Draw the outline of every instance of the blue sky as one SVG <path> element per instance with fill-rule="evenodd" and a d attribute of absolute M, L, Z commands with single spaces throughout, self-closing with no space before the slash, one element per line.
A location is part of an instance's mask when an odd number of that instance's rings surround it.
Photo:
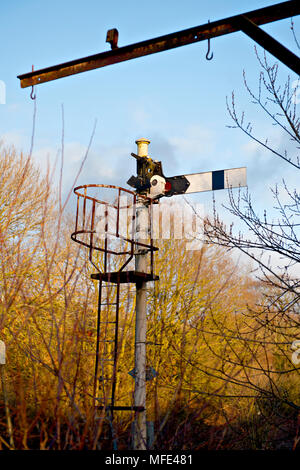
<path fill-rule="evenodd" d="M 129 155 L 136 150 L 135 141 L 139 136 L 151 139 L 150 154 L 162 162 L 166 176 L 234 167 L 248 166 L 248 187 L 255 201 L 271 205 L 268 188 L 285 177 L 296 183 L 296 177 L 289 167 L 262 150 L 239 131 L 226 128 L 231 122 L 226 109 L 226 98 L 235 89 L 238 108 L 247 112 L 252 118 L 260 136 L 270 136 L 278 146 L 282 135 L 251 105 L 251 101 L 244 89 L 242 72 L 245 68 L 249 83 L 255 87 L 260 72 L 254 52 L 254 42 L 240 32 L 211 40 L 214 57 L 212 61 L 206 61 L 207 43 L 203 42 L 46 83 L 37 87 L 37 113 L 34 156 L 42 168 L 46 167 L 47 155 L 53 164 L 61 145 L 62 120 L 61 109 L 63 104 L 65 125 L 64 137 L 65 163 L 64 192 L 69 190 L 89 140 L 95 119 L 98 123 L 89 156 L 78 183 L 105 183 L 126 186 L 126 181 L 135 171 L 135 160 Z M 37 69 L 108 50 L 110 46 L 105 43 L 107 29 L 118 27 L 120 46 L 205 23 L 279 2 L 267 0 L 240 1 L 235 0 L 187 1 L 167 0 L 138 1 L 66 0 L 39 1 L 35 0 L 1 1 L 1 57 L 0 80 L 5 81 L 7 93 L 5 105 L 0 105 L 0 138 L 25 152 L 29 150 L 32 130 L 33 102 L 30 98 L 30 88 L 21 89 L 17 75 L 30 71 L 32 64 Z M 263 26 L 265 30 L 296 52 L 290 28 L 290 19 Z M 210 210 L 211 194 L 197 196 Z M 215 195 L 220 203 L 226 202 L 226 191 L 220 191 Z M 284 79 L 289 72 L 293 80 L 297 77 L 282 64 L 281 73 Z M 294 18 L 296 29 L 300 30 L 300 18 Z"/>

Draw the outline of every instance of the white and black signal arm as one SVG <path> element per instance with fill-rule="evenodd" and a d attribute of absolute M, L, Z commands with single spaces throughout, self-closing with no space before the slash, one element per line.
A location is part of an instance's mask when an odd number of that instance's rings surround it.
<path fill-rule="evenodd" d="M 132 176 L 127 183 L 136 189 L 137 193 L 145 195 L 153 199 L 158 199 L 164 196 L 170 197 L 174 195 L 194 193 L 206 191 L 212 191 L 221 189 L 243 187 L 247 185 L 246 176 L 246 168 L 244 167 L 198 173 L 174 176 L 172 177 L 165 177 L 162 171 L 162 163 L 156 160 L 153 160 L 149 157 L 141 157 L 133 153 L 131 155 L 137 159 L 137 176 Z"/>

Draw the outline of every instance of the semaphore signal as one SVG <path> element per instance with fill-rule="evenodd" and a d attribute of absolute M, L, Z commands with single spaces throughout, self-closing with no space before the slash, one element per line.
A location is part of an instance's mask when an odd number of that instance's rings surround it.
<path fill-rule="evenodd" d="M 93 184 L 77 187 L 74 191 L 77 196 L 77 205 L 75 229 L 71 236 L 73 240 L 88 248 L 90 260 L 96 271 L 91 277 L 99 282 L 99 290 L 97 320 L 97 331 L 93 402 L 95 409 L 95 421 L 109 419 L 112 441 L 115 450 L 117 445 L 113 424 L 113 412 L 119 410 L 125 410 L 135 413 L 135 423 L 133 435 L 133 449 L 144 450 L 147 446 L 146 417 L 146 380 L 155 378 L 155 370 L 147 375 L 146 350 L 146 298 L 147 282 L 160 280 L 154 272 L 154 254 L 158 248 L 153 245 L 153 222 L 152 213 L 154 205 L 162 198 L 185 194 L 241 187 L 246 185 L 246 168 L 237 168 L 167 177 L 163 174 L 161 162 L 151 159 L 148 155 L 149 140 L 140 138 L 137 142 L 137 154 L 131 154 L 137 159 L 137 175 L 130 178 L 128 183 L 135 191 L 109 185 Z M 258 26 L 300 14 L 300 0 L 292 0 L 259 9 L 126 46 L 118 47 L 118 32 L 115 28 L 108 31 L 106 40 L 111 46 L 111 50 L 31 72 L 18 76 L 22 88 L 36 85 L 79 73 L 198 42 L 241 31 L 251 38 L 300 76 L 300 59 L 294 54 Z M 117 379 L 119 312 L 121 285 L 136 284 L 136 309 L 135 368 L 130 372 L 135 381 L 134 404 L 115 404 Z M 125 194 L 129 200 L 129 204 L 132 209 L 131 233 L 123 235 L 120 230 L 121 211 L 127 208 L 121 205 L 121 197 Z M 99 207 L 104 210 L 103 238 L 98 236 L 95 224 L 96 214 Z M 114 202 L 105 201 L 90 192 L 95 189 L 115 192 Z M 108 215 L 109 209 L 115 211 L 115 225 L 109 228 Z M 135 264 L 135 269 L 128 269 L 133 260 Z M 102 329 L 106 334 L 101 337 Z"/>

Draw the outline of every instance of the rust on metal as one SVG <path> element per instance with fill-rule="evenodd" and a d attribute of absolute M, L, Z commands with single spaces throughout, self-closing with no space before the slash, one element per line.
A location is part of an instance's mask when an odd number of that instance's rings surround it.
<path fill-rule="evenodd" d="M 119 34 L 117 29 L 115 28 L 107 31 L 107 33 L 106 42 L 110 43 L 111 47 L 111 49 L 114 49 L 118 48 L 118 38 Z"/>
<path fill-rule="evenodd" d="M 109 418 L 112 422 L 114 410 L 144 411 L 144 407 L 134 406 L 115 406 L 117 378 L 120 296 L 121 284 L 136 283 L 137 287 L 142 283 L 159 279 L 153 272 L 153 251 L 159 249 L 153 246 L 152 227 L 150 223 L 149 243 L 148 239 L 143 243 L 136 240 L 135 229 L 137 194 L 133 191 L 112 185 L 92 184 L 75 187 L 74 191 L 77 196 L 75 230 L 71 236 L 73 240 L 89 248 L 89 260 L 98 272 L 90 276 L 94 280 L 99 281 L 98 303 L 96 331 L 96 352 L 93 389 L 94 409 L 109 411 Z M 133 258 L 136 249 L 143 249 L 150 253 L 150 266 L 147 273 L 124 269 Z M 122 210 L 126 211 L 126 223 L 132 219 L 131 226 L 131 235 L 121 235 L 120 214 Z M 114 194 L 109 198 L 110 202 L 99 199 L 97 191 L 108 190 Z M 109 223 L 109 209 L 115 214 L 113 228 Z M 140 196 L 151 208 L 152 200 L 145 196 Z M 120 241 L 126 248 L 118 249 L 115 245 Z M 100 229 L 97 225 L 97 220 L 101 222 Z M 116 262 L 116 255 L 119 256 L 120 262 Z M 100 234 L 102 242 L 97 241 Z M 114 271 L 109 270 L 114 265 Z M 126 209 L 130 209 L 129 216 Z M 125 202 L 123 195 L 127 196 Z M 102 290 L 106 287 L 106 293 Z M 151 217 L 151 210 L 148 215 Z M 97 209 L 101 209 L 99 214 Z"/>
<path fill-rule="evenodd" d="M 94 264 L 93 259 L 94 250 L 100 252 L 104 252 L 104 266 L 106 267 L 108 263 L 108 255 L 130 255 L 119 270 L 122 271 L 126 265 L 130 262 L 134 255 L 134 248 L 147 249 L 151 253 L 159 249 L 153 245 L 152 235 L 150 238 L 150 243 L 146 244 L 124 236 L 119 233 L 120 211 L 123 209 L 133 208 L 132 219 L 131 233 L 134 234 L 134 226 L 136 217 L 135 213 L 136 205 L 136 193 L 130 190 L 113 185 L 94 184 L 82 185 L 74 188 L 74 192 L 77 196 L 77 200 L 75 224 L 75 229 L 71 236 L 72 240 L 88 248 L 89 248 L 89 259 L 99 273 L 101 272 L 98 266 Z M 94 237 L 96 230 L 96 221 L 95 217 L 96 207 L 105 206 L 104 216 L 106 221 L 104 228 L 106 234 L 120 240 L 129 245 L 128 249 L 121 251 L 108 247 L 108 239 L 106 235 L 104 238 L 104 246 L 98 244 Z M 87 193 L 92 188 L 112 189 L 117 191 L 116 202 L 108 203 Z M 116 209 L 116 230 L 112 233 L 108 233 L 108 208 Z M 124 193 L 131 197 L 131 202 L 121 205 L 120 200 Z M 141 196 L 148 202 L 151 207 L 152 203 L 151 199 L 145 196 Z M 152 234 L 151 217 L 149 222 L 150 230 L 150 234 Z M 83 200 L 83 206 L 81 211 L 80 204 L 80 199 Z M 87 206 L 89 202 L 92 206 L 89 212 Z M 152 269 L 152 261 L 153 257 L 151 255 L 151 264 L 150 268 Z M 79 222 L 81 218 L 81 225 Z M 151 215 L 151 210 L 149 212 Z"/>
<path fill-rule="evenodd" d="M 294 16 L 300 15 L 300 4 L 299 0 L 292 0 L 267 7 L 255 10 L 216 21 L 158 37 L 111 50 L 42 69 L 17 76 L 20 80 L 22 88 L 58 79 L 64 77 L 118 63 L 182 46 L 239 31 L 242 29 L 241 18 L 245 16 L 256 25 L 261 25 Z"/>

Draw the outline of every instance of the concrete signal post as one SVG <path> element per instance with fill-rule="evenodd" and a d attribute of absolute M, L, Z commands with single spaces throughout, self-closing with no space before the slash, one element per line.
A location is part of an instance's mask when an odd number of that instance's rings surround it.
<path fill-rule="evenodd" d="M 140 407 L 145 411 L 136 411 L 135 416 L 133 442 L 133 448 L 136 450 L 145 450 L 147 441 L 146 420 L 146 342 L 147 320 L 147 284 L 144 280 L 136 283 L 136 316 L 135 339 L 135 380 L 134 403 L 135 407 Z M 146 244 L 149 235 L 148 230 L 148 204 L 142 196 L 138 196 L 137 200 L 136 217 L 136 241 Z M 135 254 L 135 271 L 147 273 L 147 250 L 141 248 L 137 248 Z M 137 155 L 144 158 L 148 158 L 148 146 L 150 141 L 146 139 L 140 139 L 136 141 L 137 147 Z"/>

